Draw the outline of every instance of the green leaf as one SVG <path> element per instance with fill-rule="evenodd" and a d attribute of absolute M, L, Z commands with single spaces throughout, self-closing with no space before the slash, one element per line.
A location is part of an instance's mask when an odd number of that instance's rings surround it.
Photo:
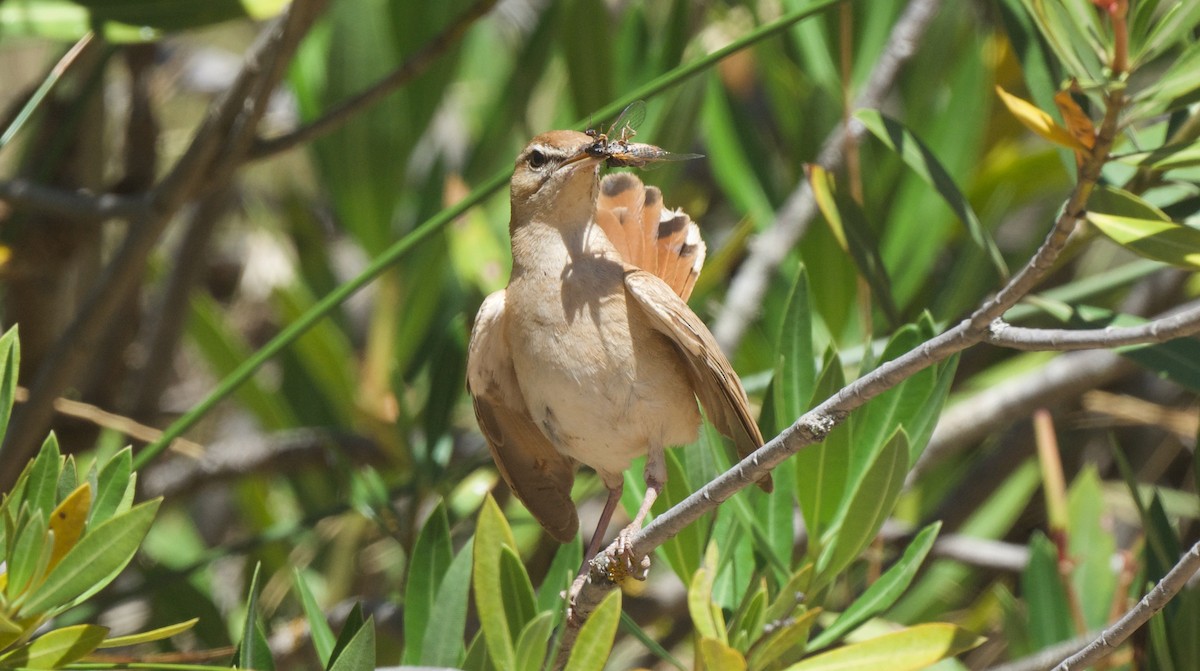
<path fill-rule="evenodd" d="M 869 586 L 834 622 L 811 642 L 810 649 L 818 649 L 827 646 L 865 621 L 890 607 L 908 588 L 936 540 L 941 523 L 935 522 L 922 529 L 907 547 L 902 557 L 878 579 Z"/>
<path fill-rule="evenodd" d="M 806 562 L 800 568 L 793 572 L 776 597 L 768 607 L 765 614 L 765 621 L 770 622 L 779 621 L 791 616 L 804 599 L 812 576 L 813 564 Z"/>
<path fill-rule="evenodd" d="M 571 97 L 575 104 L 576 112 L 581 114 L 600 108 L 611 99 L 614 90 L 612 48 L 614 35 L 609 34 L 610 17 L 602 0 L 571 0 L 565 4 L 558 33 L 562 40 L 562 51 L 568 71 Z"/>
<path fill-rule="evenodd" d="M 200 618 L 194 618 L 189 620 L 143 632 L 124 636 L 107 638 L 97 647 L 101 649 L 123 647 L 164 640 L 192 629 L 198 622 Z"/>
<path fill-rule="evenodd" d="M 1191 269 L 1200 269 L 1200 230 L 1167 221 L 1109 215 L 1088 211 L 1087 218 L 1098 230 L 1118 244 L 1144 257 Z"/>
<path fill-rule="evenodd" d="M 23 617 L 72 605 L 97 592 L 109 583 L 132 559 L 150 526 L 161 503 L 161 498 L 138 505 L 98 526 L 79 541 L 36 589 L 20 610 Z"/>
<path fill-rule="evenodd" d="M 579 541 L 560 545 L 538 590 L 537 601 L 537 611 L 554 611 L 557 617 L 565 611 L 565 604 L 563 594 L 568 590 L 582 563 L 582 546 Z"/>
<path fill-rule="evenodd" d="M 1000 252 L 966 199 L 943 166 L 926 146 L 900 122 L 885 116 L 876 110 L 863 109 L 855 112 L 854 116 L 867 127 L 869 131 L 894 152 L 915 172 L 935 189 L 964 225 L 970 237 L 980 249 L 984 250 L 1001 278 L 1008 278 L 1008 269 Z"/>
<path fill-rule="evenodd" d="M 496 503 L 489 494 L 485 499 L 478 516 L 474 546 L 474 571 L 473 580 L 476 606 L 490 656 L 499 668 L 512 668 L 515 663 L 515 651 L 513 645 L 514 632 L 510 625 L 501 569 L 501 547 L 515 547 L 510 527 Z"/>
<path fill-rule="evenodd" d="M 361 603 L 356 603 L 349 613 L 336 641 L 330 657 L 330 666 L 334 665 L 353 640 L 364 626 L 365 622 Z"/>
<path fill-rule="evenodd" d="M 717 573 L 717 548 L 715 543 L 710 543 L 705 555 L 704 563 L 695 573 L 688 585 L 687 594 L 687 602 L 694 629 L 699 636 L 724 641 L 726 636 L 725 622 L 720 608 L 713 600 L 713 587 Z"/>
<path fill-rule="evenodd" d="M 509 547 L 503 545 L 500 549 L 500 566 L 501 590 L 510 632 L 515 633 L 522 631 L 527 623 L 536 615 L 536 599 L 532 585 L 523 563 L 515 551 Z"/>
<path fill-rule="evenodd" d="M 259 580 L 261 568 L 261 563 L 256 563 L 248 590 L 246 612 L 241 628 L 242 636 L 236 657 L 238 666 L 244 669 L 254 669 L 258 671 L 264 671 L 274 666 L 269 649 L 259 635 L 258 624 L 257 602 L 259 591 Z"/>
<path fill-rule="evenodd" d="M 765 623 L 765 610 L 768 597 L 765 579 L 760 579 L 757 588 L 752 591 L 749 599 L 744 600 L 729 625 L 730 639 L 734 648 L 738 650 L 745 650 L 749 647 L 749 643 L 757 638 Z"/>
<path fill-rule="evenodd" d="M 908 442 L 903 430 L 898 429 L 865 473 L 857 488 L 848 492 L 848 504 L 843 515 L 832 525 L 833 537 L 828 541 L 817 567 L 818 575 L 817 584 L 825 584 L 844 569 L 872 542 L 885 520 L 891 512 L 901 491 L 908 468 Z"/>
<path fill-rule="evenodd" d="M 419 662 L 429 666 L 456 667 L 462 662 L 464 636 L 468 605 L 468 594 L 470 586 L 474 539 L 471 539 L 449 565 L 430 613 L 430 621 L 438 624 L 427 628 L 422 646 L 423 659 Z"/>
<path fill-rule="evenodd" d="M 820 165 L 809 165 L 808 176 L 815 200 L 826 222 L 830 226 L 842 249 L 851 256 L 861 277 L 865 279 L 880 308 L 892 327 L 900 323 L 900 317 L 891 290 L 892 282 L 888 277 L 879 246 L 879 242 L 868 221 L 867 216 L 859 204 L 835 188 L 832 177 Z"/>
<path fill-rule="evenodd" d="M 548 651 L 548 645 L 552 638 L 555 621 L 555 613 L 551 611 L 543 611 L 527 623 L 518 637 L 516 647 L 516 671 L 540 671 Z"/>
<path fill-rule="evenodd" d="M 1153 220 L 1170 221 L 1170 217 L 1160 209 L 1135 194 L 1120 188 L 1105 184 L 1101 184 L 1095 188 L 1089 198 L 1087 205 L 1088 211 L 1109 215 Z"/>
<path fill-rule="evenodd" d="M 0 667 L 11 668 L 44 669 L 58 669 L 78 660 L 94 651 L 100 644 L 110 629 L 98 625 L 82 624 L 53 630 L 22 646 L 0 656 Z"/>
<path fill-rule="evenodd" d="M 939 661 L 975 647 L 983 642 L 982 638 L 950 624 L 935 623 L 919 625 L 833 650 L 810 658 L 789 667 L 785 671 L 877 671 L 882 668 L 891 671 L 916 671 Z"/>
<path fill-rule="evenodd" d="M 1036 650 L 1068 639 L 1075 634 L 1069 603 L 1058 568 L 1058 553 L 1053 543 L 1038 531 L 1031 539 L 1029 562 L 1021 576 L 1022 593 L 1027 604 L 1027 632 Z"/>
<path fill-rule="evenodd" d="M 834 520 L 845 491 L 850 455 L 850 426 L 843 424 L 834 428 L 822 443 L 807 447 L 793 457 L 797 481 L 796 492 L 809 537 L 809 556 L 818 556 L 826 529 Z M 846 384 L 840 360 L 831 349 L 826 353 L 824 368 L 817 382 L 814 398 L 826 398 L 835 393 Z"/>
<path fill-rule="evenodd" d="M 7 430 L 15 397 L 20 358 L 20 345 L 18 337 L 18 327 L 14 325 L 0 337 L 0 439 L 7 435 Z"/>
<path fill-rule="evenodd" d="M 749 652 L 749 663 L 751 668 L 771 668 L 799 657 L 806 648 L 809 633 L 821 611 L 820 607 L 806 610 L 794 618 L 789 619 L 783 626 L 779 626 L 756 642 Z"/>
<path fill-rule="evenodd" d="M 6 591 L 10 598 L 16 598 L 23 594 L 41 578 L 48 564 L 54 544 L 54 536 L 49 533 L 45 516 L 39 511 L 34 511 L 19 531 L 11 547 L 7 572 Z"/>
<path fill-rule="evenodd" d="M 816 384 L 815 356 L 812 331 L 812 308 L 806 269 L 801 264 L 791 288 L 777 340 L 774 379 L 774 399 L 775 426 L 767 428 L 777 434 L 801 416 L 811 402 Z"/>
<path fill-rule="evenodd" d="M 293 582 L 301 598 L 301 602 L 310 630 L 310 635 L 319 660 L 323 666 L 329 664 L 336 640 L 325 615 L 298 568 L 293 568 Z"/>
<path fill-rule="evenodd" d="M 31 510 L 40 512 L 47 516 L 56 504 L 57 488 L 62 461 L 57 439 L 54 433 L 50 433 L 35 458 L 24 490 L 24 499 L 29 505 Z"/>
<path fill-rule="evenodd" d="M 374 671 L 376 667 L 374 622 L 372 616 L 354 631 L 347 643 L 340 651 L 332 665 L 328 667 L 330 671 Z"/>
<path fill-rule="evenodd" d="M 601 671 L 611 651 L 621 610 L 621 590 L 612 590 L 602 601 L 581 629 L 564 671 Z"/>
<path fill-rule="evenodd" d="M 1111 567 L 1112 558 L 1116 551 L 1116 541 L 1109 531 L 1111 521 L 1100 478 L 1094 465 L 1087 463 L 1072 483 L 1068 493 L 1068 535 L 1070 556 L 1075 565 L 1071 578 L 1085 622 L 1092 629 L 1100 629 L 1107 625 L 1117 578 Z"/>
<path fill-rule="evenodd" d="M 112 456 L 99 471 L 93 484 L 95 495 L 88 521 L 88 528 L 94 528 L 98 525 L 111 519 L 118 511 L 121 503 L 130 487 L 132 470 L 132 448 L 126 447 Z"/>
<path fill-rule="evenodd" d="M 441 501 L 429 516 L 422 528 L 411 553 L 404 596 L 404 629 L 406 645 L 403 659 L 406 665 L 418 665 L 421 658 L 421 645 L 429 625 L 439 626 L 428 618 L 445 572 L 449 567 L 453 554 L 445 503 Z"/>
<path fill-rule="evenodd" d="M 706 143 L 705 151 L 710 157 L 708 165 L 713 171 L 714 176 L 723 193 L 727 194 L 738 212 L 747 214 L 758 226 L 763 226 L 774 219 L 774 209 L 756 174 L 752 160 L 745 152 L 745 144 L 739 137 L 728 98 L 717 77 L 710 75 L 701 118 L 705 127 L 703 133 Z"/>

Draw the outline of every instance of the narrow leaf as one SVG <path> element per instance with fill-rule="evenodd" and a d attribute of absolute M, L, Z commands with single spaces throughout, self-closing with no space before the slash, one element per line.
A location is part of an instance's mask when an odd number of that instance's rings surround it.
<path fill-rule="evenodd" d="M 1078 151 L 1087 151 L 1087 147 L 1082 143 L 1069 131 L 1061 126 L 1048 114 L 1031 103 L 1008 92 L 997 85 L 996 92 L 1006 107 L 1015 118 L 1032 131 L 1050 142 Z"/>
<path fill-rule="evenodd" d="M 369 617 L 354 633 L 330 667 L 329 671 L 372 671 L 376 670 L 375 647 L 375 637 L 373 617 Z"/>
<path fill-rule="evenodd" d="M 97 648 L 101 649 L 131 646 L 166 639 L 189 630 L 198 623 L 199 618 L 194 618 L 186 621 L 135 634 L 105 639 Z"/>
<path fill-rule="evenodd" d="M 319 660 L 324 666 L 329 663 L 336 639 L 328 623 L 327 619 L 298 568 L 293 568 L 293 580 L 297 591 L 301 598 L 301 602 L 310 630 L 310 635 Z"/>
<path fill-rule="evenodd" d="M 886 117 L 876 110 L 863 109 L 856 112 L 854 116 L 887 147 L 899 155 L 906 165 L 935 189 L 964 226 L 968 234 L 977 246 L 986 253 L 1001 278 L 1007 278 L 1009 273 L 1002 255 L 969 203 L 945 168 L 928 147 L 914 134 L 896 120 Z"/>
<path fill-rule="evenodd" d="M 84 483 L 63 499 L 50 515 L 48 522 L 49 529 L 54 535 L 54 547 L 49 559 L 47 570 L 53 569 L 68 551 L 76 544 L 83 533 L 91 506 L 92 491 L 89 483 Z"/>
<path fill-rule="evenodd" d="M 982 638 L 950 624 L 935 623 L 918 625 L 900 631 L 839 648 L 810 658 L 789 667 L 786 671 L 877 671 L 882 668 L 891 671 L 918 671 L 938 661 L 975 647 L 983 642 Z"/>
<path fill-rule="evenodd" d="M 810 647 L 814 649 L 825 647 L 870 618 L 890 607 L 903 593 L 912 581 L 935 542 L 941 523 L 937 522 L 922 529 L 907 547 L 902 557 L 877 580 L 870 585 L 834 622 L 811 642 Z"/>
<path fill-rule="evenodd" d="M 612 590 L 602 601 L 581 629 L 564 671 L 602 671 L 611 651 L 621 610 L 621 590 Z"/>
<path fill-rule="evenodd" d="M 510 627 L 505 604 L 500 564 L 500 551 L 503 546 L 514 547 L 515 543 L 509 526 L 498 506 L 489 494 L 481 507 L 477 523 L 474 547 L 474 572 L 473 577 L 476 606 L 489 653 L 494 663 L 500 668 L 512 668 L 515 663 L 515 651 L 513 645 L 514 632 Z"/>
<path fill-rule="evenodd" d="M 1087 218 L 1098 230 L 1118 244 L 1144 257 L 1191 269 L 1200 269 L 1200 230 L 1171 222 L 1109 215 L 1088 211 Z"/>
<path fill-rule="evenodd" d="M 0 668 L 57 669 L 80 659 L 95 650 L 108 632 L 109 628 L 96 625 L 85 624 L 60 628 L 49 632 L 38 638 L 0 657 Z"/>

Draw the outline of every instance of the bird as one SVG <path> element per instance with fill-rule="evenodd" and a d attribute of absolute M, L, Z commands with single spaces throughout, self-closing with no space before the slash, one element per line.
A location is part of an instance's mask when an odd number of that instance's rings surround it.
<path fill-rule="evenodd" d="M 595 470 L 609 494 L 584 556 L 584 566 L 598 552 L 622 492 L 623 474 L 634 459 L 645 454 L 646 495 L 631 523 L 618 534 L 618 550 L 628 547 L 666 483 L 665 448 L 694 442 L 701 420 L 697 399 L 716 428 L 732 439 L 742 458 L 764 444 L 744 388 L 705 324 L 686 304 L 706 254 L 697 226 L 684 211 L 665 209 L 661 192 L 627 171 L 599 176 L 607 154 L 594 135 L 561 129 L 536 136 L 518 155 L 511 180 L 510 234 L 513 266 L 507 287 L 486 297 L 475 318 L 468 350 L 467 385 L 478 423 L 501 477 L 550 536 L 562 543 L 573 542 L 579 530 L 578 513 L 570 495 L 576 469 L 581 464 Z M 769 474 L 757 483 L 769 493 L 772 486 Z"/>

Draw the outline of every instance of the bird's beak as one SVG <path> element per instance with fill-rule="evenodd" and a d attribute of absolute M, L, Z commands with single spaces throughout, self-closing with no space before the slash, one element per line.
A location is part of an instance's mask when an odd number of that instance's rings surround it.
<path fill-rule="evenodd" d="M 579 149 L 577 154 L 566 159 L 562 164 L 564 166 L 572 166 L 572 170 L 584 167 L 588 167 L 600 163 L 604 157 L 595 156 L 587 152 L 588 147 L 583 147 Z"/>

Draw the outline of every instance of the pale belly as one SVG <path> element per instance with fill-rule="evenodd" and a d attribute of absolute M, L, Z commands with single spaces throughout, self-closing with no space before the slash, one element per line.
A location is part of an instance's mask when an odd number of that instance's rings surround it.
<path fill-rule="evenodd" d="M 623 291 L 590 302 L 578 310 L 565 310 L 556 305 L 515 303 L 521 317 L 511 322 L 508 337 L 518 380 L 531 416 L 554 446 L 561 452 L 590 467 L 610 481 L 628 468 L 632 459 L 646 454 L 649 449 L 685 444 L 695 440 L 700 419 L 694 394 L 681 358 L 668 341 L 627 308 Z"/>

